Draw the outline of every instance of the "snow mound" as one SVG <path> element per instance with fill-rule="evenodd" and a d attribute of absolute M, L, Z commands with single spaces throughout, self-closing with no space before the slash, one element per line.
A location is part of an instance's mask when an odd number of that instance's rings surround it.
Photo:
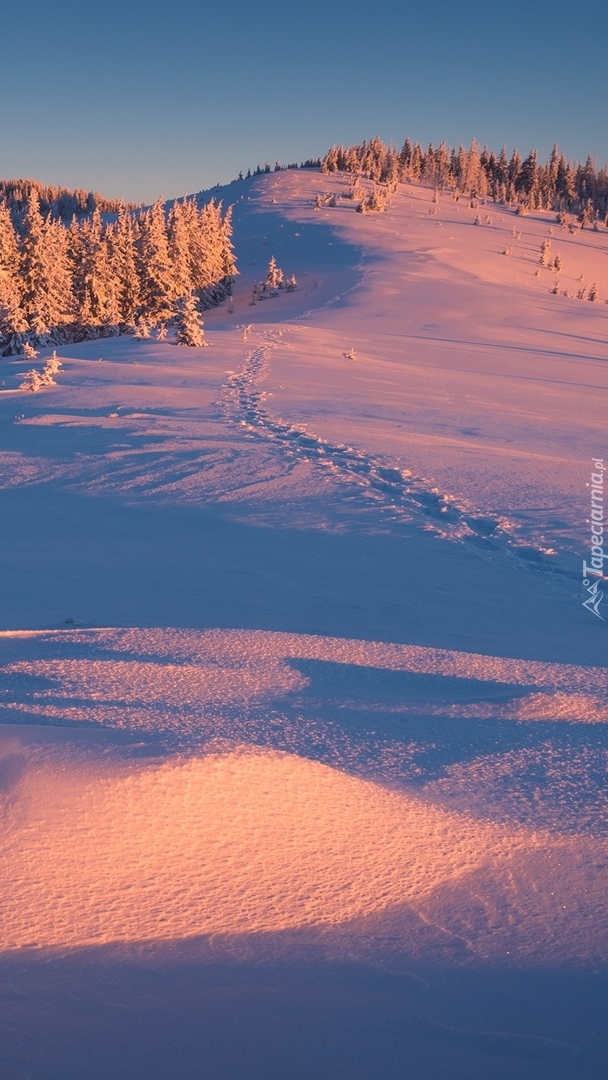
<path fill-rule="evenodd" d="M 299 926 L 341 922 L 426 896 L 441 883 L 469 872 L 505 845 L 500 831 L 345 775 L 319 764 L 283 754 L 236 753 L 115 771 L 68 760 L 43 760 L 13 788 L 5 813 L 1 860 L 2 950 L 28 946 L 46 947 L 276 930 Z"/>

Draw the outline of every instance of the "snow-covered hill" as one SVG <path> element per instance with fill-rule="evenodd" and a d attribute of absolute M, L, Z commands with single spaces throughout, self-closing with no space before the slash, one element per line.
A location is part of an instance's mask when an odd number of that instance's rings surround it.
<path fill-rule="evenodd" d="M 239 182 L 212 194 L 234 203 L 234 235 L 240 273 L 232 298 L 205 315 L 206 349 L 123 336 L 58 349 L 61 368 L 38 394 L 18 389 L 26 369 L 46 361 L 3 360 L 0 391 L 1 621 L 0 802 L 6 823 L 1 845 L 2 949 L 13 986 L 30 987 L 18 950 L 47 959 L 58 949 L 88 949 L 86 965 L 103 955 L 115 984 L 141 942 L 154 942 L 137 1001 L 145 1019 L 154 1013 L 145 994 L 158 992 L 160 954 L 192 998 L 216 964 L 231 962 L 246 985 L 250 963 L 315 961 L 347 992 L 347 962 L 418 982 L 416 993 L 447 978 L 450 988 L 417 1001 L 422 1035 L 402 1035 L 399 992 L 362 975 L 360 994 L 373 1012 L 381 994 L 394 994 L 394 1034 L 335 1065 L 333 1037 L 311 1024 L 327 1053 L 319 1067 L 291 1072 L 289 1049 L 272 1065 L 256 1050 L 250 1072 L 214 1065 L 216 1076 L 402 1076 L 387 1047 L 424 1045 L 417 1078 L 433 1077 L 457 1058 L 455 1076 L 592 1077 L 598 1051 L 584 1020 L 584 1001 L 567 972 L 605 971 L 606 941 L 602 910 L 606 878 L 606 623 L 582 605 L 581 566 L 590 556 L 589 485 L 593 458 L 605 459 L 608 365 L 608 231 L 562 229 L 549 212 L 516 213 L 401 184 L 382 213 L 357 213 L 347 177 L 294 169 Z M 509 979 L 535 978 L 549 969 L 565 971 L 558 1012 L 544 983 L 533 1018 L 511 1004 Z M 298 288 L 259 299 L 271 255 Z M 94 1028 L 109 976 L 94 976 L 87 1001 Z M 494 972 L 497 997 L 491 1008 L 467 978 Z M 56 979 L 72 987 L 83 969 L 60 962 Z M 539 265 L 542 243 L 563 263 L 560 273 Z M 17 1046 L 25 1018 L 13 1001 L 11 1016 Z M 599 303 L 576 297 L 595 282 Z M 14 1071 L 20 1052 L 9 1043 L 5 1059 Z M 47 1051 L 31 1049 L 33 1076 Z M 125 1048 L 129 1076 L 143 1076 Z"/>

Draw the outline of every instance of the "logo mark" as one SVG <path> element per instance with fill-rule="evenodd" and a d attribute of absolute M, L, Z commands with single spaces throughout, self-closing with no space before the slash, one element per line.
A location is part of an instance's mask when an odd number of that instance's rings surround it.
<path fill-rule="evenodd" d="M 596 580 L 593 584 L 590 584 L 589 579 L 583 579 L 583 585 L 588 586 L 586 591 L 591 595 L 584 601 L 582 606 L 586 608 L 597 616 L 603 621 L 605 620 L 598 610 L 604 594 L 600 588 L 600 581 Z"/>

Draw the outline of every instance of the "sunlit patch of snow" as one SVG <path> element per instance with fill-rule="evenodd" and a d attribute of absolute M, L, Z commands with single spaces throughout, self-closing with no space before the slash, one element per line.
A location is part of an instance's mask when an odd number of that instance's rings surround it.
<path fill-rule="evenodd" d="M 5 806 L 2 851 L 2 947 L 49 946 L 273 930 L 302 925 L 341 922 L 419 898 L 450 878 L 468 873 L 505 845 L 500 832 L 302 759 L 268 753 L 236 753 L 122 770 L 80 767 L 77 761 L 44 759 L 14 787 Z"/>
<path fill-rule="evenodd" d="M 21 763 L 0 795 L 3 823 L 0 853 L 1 950 L 65 948 L 116 942 L 173 941 L 203 936 L 244 936 L 308 928 L 363 927 L 372 916 L 389 919 L 394 950 L 425 947 L 418 930 L 412 938 L 412 921 L 461 942 L 469 956 L 552 959 L 598 960 L 607 946 L 599 928 L 589 934 L 589 918 L 596 918 L 603 891 L 592 866 L 608 857 L 605 847 L 587 839 L 561 839 L 541 831 L 510 827 L 413 795 L 391 791 L 307 759 L 248 748 L 160 762 L 84 754 L 73 746 L 15 747 L 14 739 L 4 759 Z"/>
<path fill-rule="evenodd" d="M 54 749 L 39 750 L 3 799 L 4 828 L 1 849 L 2 949 L 67 947 L 122 941 L 176 940 L 203 935 L 241 935 L 306 927 L 329 927 L 407 907 L 464 939 L 471 953 L 496 954 L 495 903 L 501 904 L 499 941 L 508 940 L 516 955 L 550 950 L 565 928 L 578 931 L 575 952 L 587 956 L 591 943 L 582 931 L 582 911 L 596 903 L 597 895 L 574 903 L 576 883 L 581 880 L 580 845 L 502 827 L 373 785 L 311 761 L 271 752 L 236 751 L 162 763 L 97 762 Z M 562 910 L 549 938 L 540 925 L 555 906 Z M 549 852 L 569 870 L 566 877 L 542 866 Z M 550 903 L 533 882 L 552 882 Z M 508 889 L 496 884 L 503 878 L 512 882 Z"/>

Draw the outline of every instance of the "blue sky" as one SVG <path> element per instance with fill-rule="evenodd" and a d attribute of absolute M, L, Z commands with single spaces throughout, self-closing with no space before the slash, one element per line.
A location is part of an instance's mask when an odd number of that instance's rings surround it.
<path fill-rule="evenodd" d="M 279 158 L 283 163 L 323 154 L 332 142 L 350 143 L 377 134 L 400 145 L 407 134 L 423 142 L 468 143 L 473 136 L 492 147 L 537 148 L 544 159 L 556 140 L 567 156 L 581 159 L 591 152 L 601 166 L 608 160 L 607 4 L 589 0 L 582 10 L 559 0 L 498 5 L 477 0 L 419 2 L 278 0 L 150 4 L 113 0 L 95 6 L 63 0 L 50 4 L 32 0 L 26 7 L 6 5 L 2 17 L 2 104 L 0 108 L 0 176 L 32 176 L 45 182 L 101 190 L 105 195 L 150 201 L 162 192 L 167 198 L 230 180 L 242 169 Z"/>

